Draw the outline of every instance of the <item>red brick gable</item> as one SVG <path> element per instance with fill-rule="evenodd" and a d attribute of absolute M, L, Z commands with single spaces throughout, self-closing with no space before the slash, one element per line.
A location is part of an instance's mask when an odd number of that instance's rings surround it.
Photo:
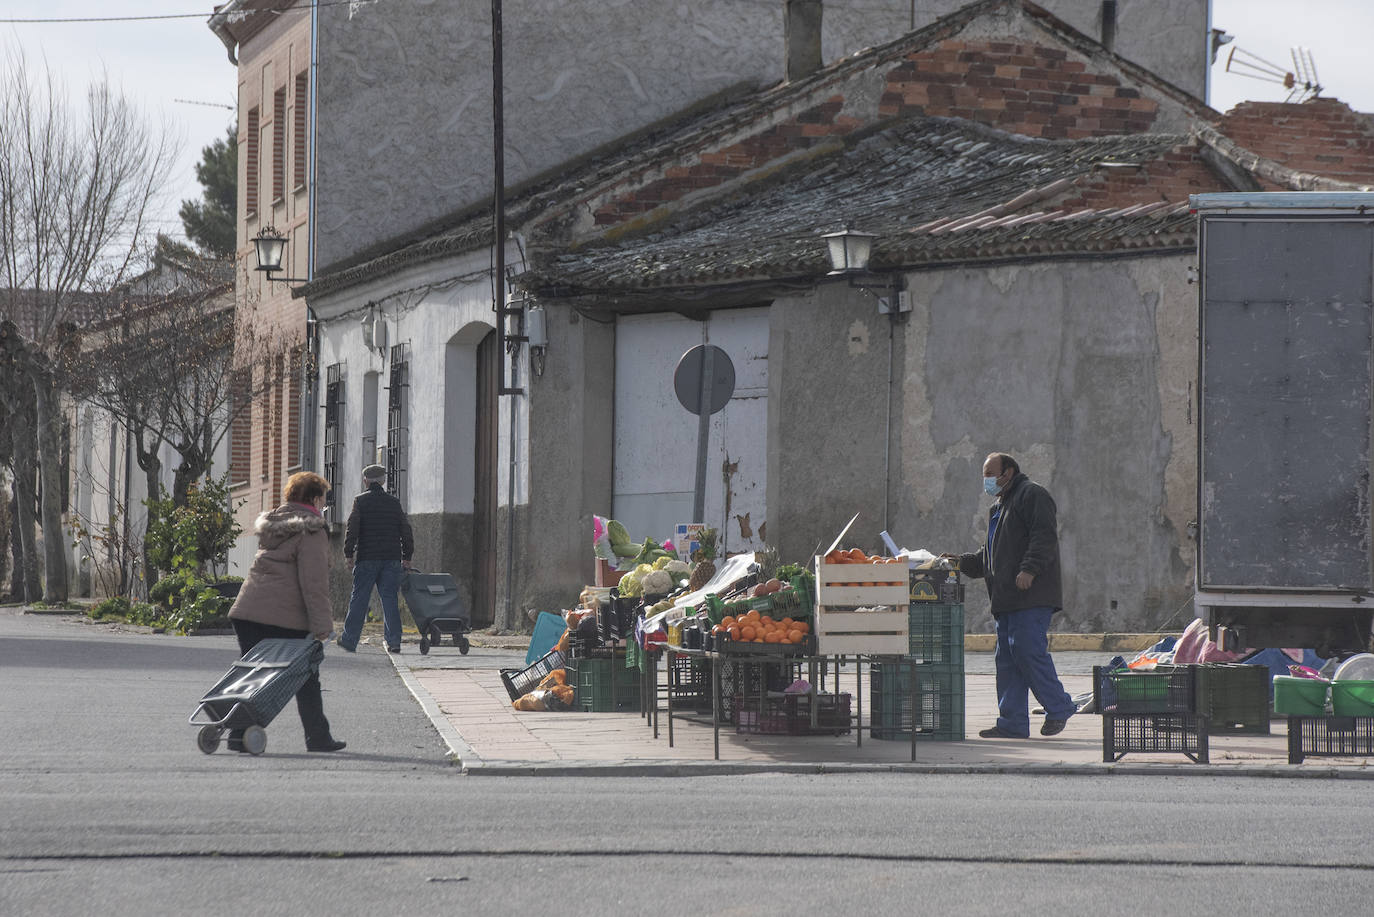
<path fill-rule="evenodd" d="M 829 83 L 817 91 L 826 95 L 767 126 L 765 121 L 728 134 L 714 147 L 707 145 L 634 187 L 629 182 L 600 200 L 594 210 L 594 225 L 607 228 L 632 220 L 698 191 L 715 188 L 863 128 L 921 116 L 958 117 L 1021 135 L 1049 139 L 1075 139 L 1147 132 L 1155 127 L 1160 105 L 1114 74 L 1091 72 L 1083 60 L 1071 59 L 1069 51 L 1027 42 L 946 39 L 890 62 L 876 107 L 861 79 Z"/>
<path fill-rule="evenodd" d="M 1081 60 L 1071 60 L 1065 50 L 1026 43 L 948 40 L 910 54 L 906 61 L 888 72 L 879 114 L 888 118 L 927 115 L 963 118 L 1022 135 L 1052 139 L 1069 139 L 1146 132 L 1154 126 L 1159 105 L 1113 75 L 1090 72 Z"/>
<path fill-rule="evenodd" d="M 1239 146 L 1261 157 L 1272 160 L 1287 168 L 1360 184 L 1374 182 L 1374 116 L 1356 112 L 1338 99 L 1318 98 L 1301 104 L 1273 102 L 1244 102 L 1224 115 L 1217 127 L 1228 138 Z"/>

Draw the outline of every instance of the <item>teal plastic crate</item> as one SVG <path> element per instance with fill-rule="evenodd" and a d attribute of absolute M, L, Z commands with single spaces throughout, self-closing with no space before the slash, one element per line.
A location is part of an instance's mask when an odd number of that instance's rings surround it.
<path fill-rule="evenodd" d="M 569 681 L 575 688 L 574 708 L 586 712 L 639 712 L 641 699 L 640 680 L 636 672 L 626 669 L 623 660 L 618 657 L 580 658 L 568 660 Z"/>
<path fill-rule="evenodd" d="M 947 604 L 924 602 L 911 602 L 909 608 L 909 655 L 914 660 L 931 664 L 964 666 L 964 606 L 960 604 Z"/>
<path fill-rule="evenodd" d="M 870 717 L 872 738 L 887 740 L 910 740 L 914 726 L 918 739 L 957 741 L 965 739 L 965 708 L 964 669 L 962 665 L 941 665 L 904 660 L 899 662 L 873 662 L 870 671 Z M 914 712 L 911 690 L 913 676 L 916 684 Z"/>

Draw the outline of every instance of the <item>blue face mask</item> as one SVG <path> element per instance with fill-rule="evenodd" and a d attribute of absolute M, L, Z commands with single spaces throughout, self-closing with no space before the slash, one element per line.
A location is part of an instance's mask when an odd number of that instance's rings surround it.
<path fill-rule="evenodd" d="M 995 496 L 999 493 L 1000 489 L 997 483 L 997 478 L 985 476 L 983 479 L 983 488 L 986 494 L 990 496 Z"/>

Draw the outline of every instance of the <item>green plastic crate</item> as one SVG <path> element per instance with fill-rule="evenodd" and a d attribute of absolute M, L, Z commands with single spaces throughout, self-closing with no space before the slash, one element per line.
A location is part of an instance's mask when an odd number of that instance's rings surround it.
<path fill-rule="evenodd" d="M 918 739 L 956 741 L 965 739 L 965 710 L 964 669 L 962 665 L 936 665 L 904 660 L 900 662 L 873 662 L 870 671 L 870 709 L 871 733 L 874 739 L 910 741 L 914 724 Z M 915 710 L 914 717 L 910 687 L 913 676 L 916 680 Z"/>
<path fill-rule="evenodd" d="M 911 602 L 909 608 L 909 655 L 913 660 L 925 663 L 964 666 L 964 606 L 960 604 L 947 604 L 924 602 Z"/>
<path fill-rule="evenodd" d="M 614 657 L 604 658 L 579 658 L 568 661 L 569 680 L 575 690 L 574 708 L 586 712 L 638 712 L 640 708 L 641 688 L 638 674 L 625 668 L 622 659 Z"/>

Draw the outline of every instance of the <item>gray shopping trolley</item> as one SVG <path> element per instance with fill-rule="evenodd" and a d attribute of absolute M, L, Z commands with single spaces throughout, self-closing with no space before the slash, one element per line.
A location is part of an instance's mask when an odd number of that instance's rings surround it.
<path fill-rule="evenodd" d="M 240 658 L 220 680 L 201 700 L 188 722 L 202 727 L 197 736 L 197 745 L 203 753 L 212 754 L 217 750 L 223 733 L 229 730 L 243 730 L 243 749 L 254 755 L 262 754 L 266 746 L 265 728 L 295 695 L 312 674 L 316 673 L 324 654 L 321 642 L 312 638 L 293 639 L 271 638 L 261 641 Z"/>
<path fill-rule="evenodd" d="M 401 593 L 411 614 L 420 635 L 420 654 L 427 654 L 431 645 L 439 646 L 445 634 L 451 635 L 453 643 L 464 656 L 468 653 L 471 644 L 465 635 L 470 629 L 470 618 L 464 606 L 454 577 L 447 573 L 428 574 L 413 570 L 404 575 L 401 584 Z"/>

